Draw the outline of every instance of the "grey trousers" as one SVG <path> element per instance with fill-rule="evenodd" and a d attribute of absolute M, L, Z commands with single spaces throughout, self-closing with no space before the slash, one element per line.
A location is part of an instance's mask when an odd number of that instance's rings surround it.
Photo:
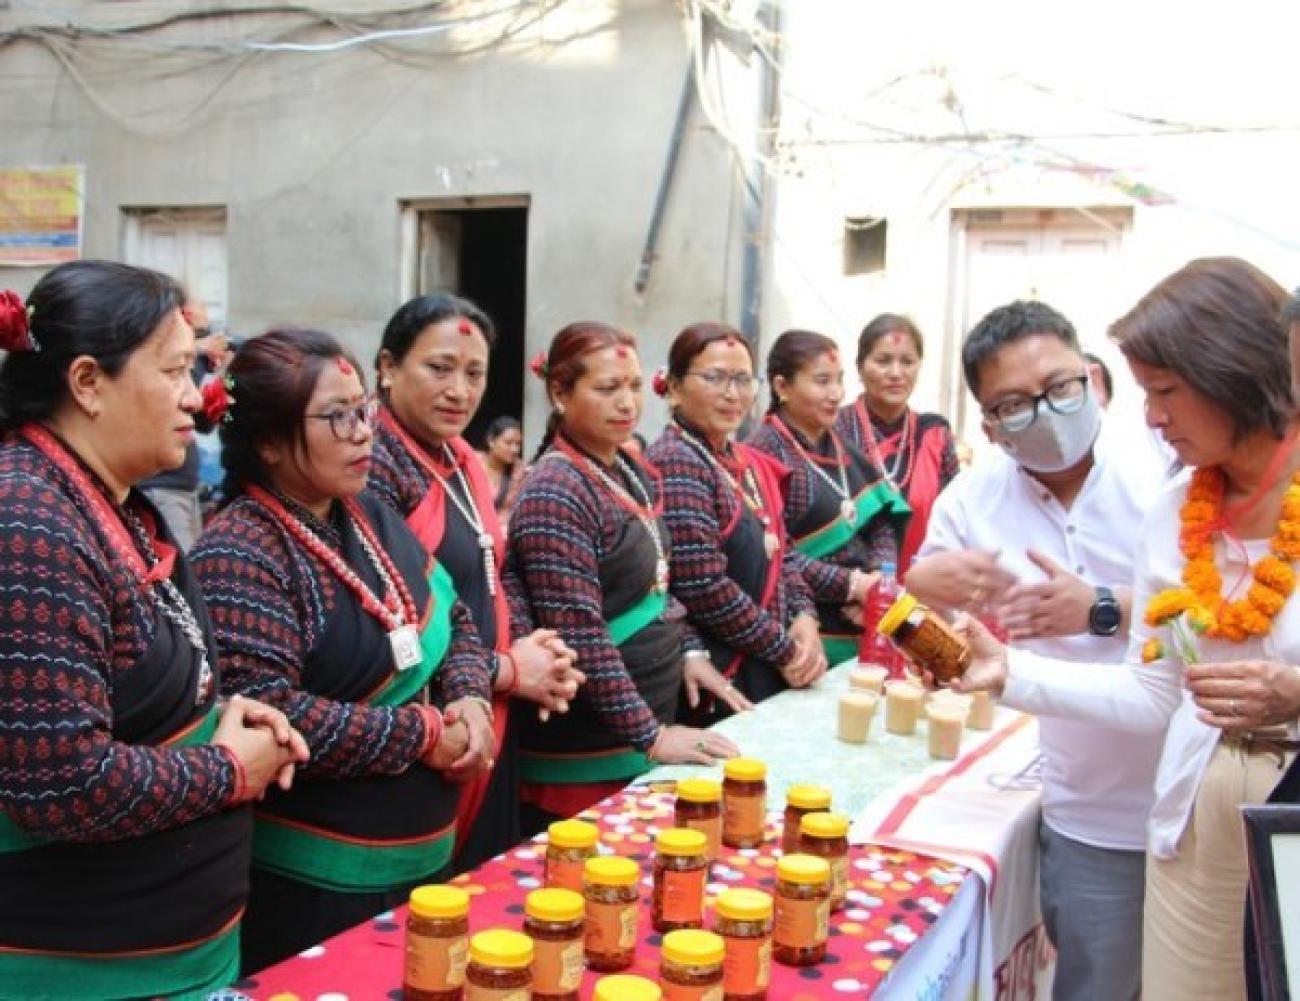
<path fill-rule="evenodd" d="M 1145 865 L 1145 852 L 1098 848 L 1074 841 L 1040 823 L 1040 903 L 1046 931 L 1058 953 L 1053 988 L 1053 1001 L 1135 1001 L 1140 996 Z"/>
<path fill-rule="evenodd" d="M 188 552 L 193 546 L 202 530 L 201 508 L 197 492 L 167 488 L 150 487 L 143 491 L 158 509 L 182 552 Z"/>

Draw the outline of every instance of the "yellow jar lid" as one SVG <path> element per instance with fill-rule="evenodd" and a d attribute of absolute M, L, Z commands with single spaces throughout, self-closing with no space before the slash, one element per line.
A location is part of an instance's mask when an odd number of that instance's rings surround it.
<path fill-rule="evenodd" d="M 534 945 L 532 939 L 520 932 L 502 928 L 494 928 L 474 934 L 470 940 L 470 961 L 481 966 L 504 968 L 522 968 L 528 966 L 534 959 Z"/>
<path fill-rule="evenodd" d="M 434 919 L 456 919 L 468 914 L 470 903 L 469 893 L 458 887 L 443 885 L 424 885 L 412 889 L 409 898 L 409 910 L 418 917 Z"/>
<path fill-rule="evenodd" d="M 722 937 L 712 932 L 695 929 L 682 929 L 669 932 L 664 938 L 662 944 L 662 957 L 668 961 L 687 966 L 705 966 L 723 963 L 725 947 Z"/>
<path fill-rule="evenodd" d="M 884 636 L 891 636 L 907 619 L 920 604 L 915 597 L 905 591 L 898 596 L 890 607 L 881 617 L 877 625 L 877 632 Z"/>
<path fill-rule="evenodd" d="M 618 974 L 603 977 L 597 981 L 594 990 L 594 1001 L 660 1001 L 663 992 L 657 983 L 639 976 L 624 974 Z"/>
<path fill-rule="evenodd" d="M 561 923 L 576 921 L 583 917 L 585 908 L 582 896 L 573 890 L 562 888 L 544 888 L 531 891 L 526 897 L 525 910 L 527 915 L 542 921 Z"/>
<path fill-rule="evenodd" d="M 826 882 L 830 876 L 829 863 L 823 858 L 802 854 L 791 854 L 778 859 L 777 874 L 779 879 L 789 882 L 803 884 L 816 884 Z"/>
<path fill-rule="evenodd" d="M 656 850 L 661 854 L 676 856 L 688 856 L 705 854 L 707 847 L 707 835 L 703 831 L 681 828 L 670 828 L 660 832 L 656 837 Z"/>
<path fill-rule="evenodd" d="M 640 876 L 639 867 L 634 860 L 616 856 L 597 856 L 586 860 L 584 864 L 584 878 L 587 882 L 606 885 L 622 886 L 635 884 Z"/>
<path fill-rule="evenodd" d="M 766 777 L 767 767 L 765 763 L 756 759 L 739 757 L 727 760 L 724 765 L 724 774 L 726 778 L 741 781 L 760 781 Z"/>
<path fill-rule="evenodd" d="M 717 781 L 706 779 L 685 779 L 678 782 L 676 790 L 677 799 L 694 803 L 709 803 L 721 801 L 721 786 Z"/>
<path fill-rule="evenodd" d="M 773 912 L 773 901 L 770 895 L 762 891 L 745 888 L 727 889 L 716 898 L 715 911 L 718 916 L 738 921 L 761 921 L 771 917 Z"/>
<path fill-rule="evenodd" d="M 551 823 L 548 828 L 548 843 L 558 848 L 589 848 L 595 846 L 599 839 L 599 830 L 595 825 L 575 819 L 567 819 Z"/>
<path fill-rule="evenodd" d="M 828 812 L 813 812 L 804 815 L 800 822 L 800 829 L 802 833 L 821 838 L 841 838 L 847 835 L 850 825 L 850 819 L 845 815 Z"/>
<path fill-rule="evenodd" d="M 810 784 L 798 784 L 790 786 L 787 790 L 786 799 L 788 805 L 804 810 L 824 810 L 829 808 L 831 804 L 831 793 L 829 789 L 821 786 Z"/>

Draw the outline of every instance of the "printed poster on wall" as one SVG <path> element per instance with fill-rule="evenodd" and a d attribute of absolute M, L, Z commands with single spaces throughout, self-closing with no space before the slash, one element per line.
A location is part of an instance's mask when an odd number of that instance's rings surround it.
<path fill-rule="evenodd" d="M 50 266 L 81 258 L 85 167 L 79 165 L 42 168 L 0 168 L 0 266 Z"/>

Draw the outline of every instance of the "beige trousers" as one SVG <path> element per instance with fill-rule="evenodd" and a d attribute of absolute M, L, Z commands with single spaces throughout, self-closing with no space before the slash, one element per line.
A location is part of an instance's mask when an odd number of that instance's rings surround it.
<path fill-rule="evenodd" d="M 1199 787 L 1190 821 L 1178 845 L 1178 857 L 1166 861 L 1147 857 L 1142 979 L 1143 1001 L 1185 1001 L 1202 998 L 1217 1001 L 1233 1001 L 1246 998 L 1242 950 L 1244 913 L 1248 879 L 1244 829 L 1239 806 L 1264 802 L 1284 772 L 1275 754 L 1248 754 L 1219 744 L 1214 753 Z"/>

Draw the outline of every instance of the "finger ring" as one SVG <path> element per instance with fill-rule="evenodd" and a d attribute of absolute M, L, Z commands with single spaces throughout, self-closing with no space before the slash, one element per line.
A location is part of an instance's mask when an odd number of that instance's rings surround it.
<path fill-rule="evenodd" d="M 695 742 L 695 747 L 697 751 L 703 752 L 706 746 L 704 741 L 702 739 Z"/>

